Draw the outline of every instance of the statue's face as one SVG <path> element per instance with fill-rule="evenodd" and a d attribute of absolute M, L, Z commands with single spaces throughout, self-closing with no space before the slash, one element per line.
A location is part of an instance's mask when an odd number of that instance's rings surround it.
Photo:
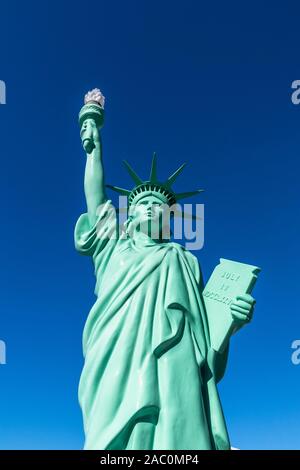
<path fill-rule="evenodd" d="M 132 218 L 132 221 L 137 230 L 141 231 L 145 233 L 149 236 L 154 239 L 159 239 L 162 231 L 163 223 L 167 220 L 167 216 L 166 211 L 168 210 L 168 206 L 162 202 L 160 198 L 159 198 L 154 195 L 149 195 L 142 198 L 135 204 L 130 207 L 129 213 Z"/>

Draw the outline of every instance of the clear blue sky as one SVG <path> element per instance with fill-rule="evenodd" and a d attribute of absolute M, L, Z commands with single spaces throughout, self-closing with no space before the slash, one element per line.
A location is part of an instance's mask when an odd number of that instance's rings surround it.
<path fill-rule="evenodd" d="M 179 191 L 204 187 L 206 191 L 197 201 L 205 203 L 205 247 L 197 254 L 206 280 L 221 256 L 261 266 L 262 272 L 254 292 L 257 302 L 254 322 L 233 338 L 228 369 L 220 390 L 232 444 L 241 448 L 300 448 L 299 426 L 300 418 L 299 395 L 300 367 L 291 363 L 291 342 L 300 337 L 299 292 L 299 230 L 300 106 L 293 105 L 290 98 L 292 81 L 300 78 L 299 45 L 299 2 L 240 2 L 160 1 L 20 2 L 12 0 L 0 2 L 0 40 L 1 48 L 0 77 L 7 85 L 7 105 L 0 106 L 1 204 L 0 338 L 7 343 L 7 365 L 0 367 L 0 449 L 81 448 L 83 444 L 81 415 L 77 400 L 77 386 L 82 365 L 81 334 L 87 314 L 94 301 L 94 279 L 91 261 L 76 254 L 73 244 L 73 228 L 79 214 L 85 210 L 83 188 L 84 154 L 81 148 L 77 118 L 84 92 L 98 85 L 106 96 L 106 124 L 103 131 L 104 153 L 107 182 L 124 186 L 132 184 L 121 163 L 123 158 L 128 159 L 142 176 L 147 176 L 152 152 L 157 151 L 159 159 L 159 175 L 164 178 L 183 161 L 190 162 L 175 188 Z"/>

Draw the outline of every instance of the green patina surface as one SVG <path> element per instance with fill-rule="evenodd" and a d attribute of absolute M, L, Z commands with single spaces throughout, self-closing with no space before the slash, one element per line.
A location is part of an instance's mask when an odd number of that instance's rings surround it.
<path fill-rule="evenodd" d="M 149 180 L 143 182 L 128 164 L 127 167 L 135 182 L 133 190 L 111 187 L 119 192 L 128 196 L 129 210 L 126 236 L 120 234 L 116 218 L 108 216 L 114 212 L 111 200 L 106 195 L 99 128 L 104 124 L 98 91 L 91 103 L 87 102 L 80 114 L 81 137 L 87 156 L 84 185 L 88 211 L 80 216 L 75 227 L 75 246 L 80 253 L 91 257 L 94 264 L 96 280 L 95 292 L 97 299 L 88 316 L 83 333 L 83 348 L 85 360 L 79 386 L 79 399 L 83 414 L 86 449 L 230 449 L 230 444 L 216 384 L 223 376 L 226 366 L 230 335 L 251 320 L 255 300 L 249 294 L 259 268 L 225 260 L 215 270 L 205 289 L 199 264 L 197 258 L 179 244 L 165 239 L 162 235 L 162 215 L 166 207 L 178 197 L 171 187 L 181 168 L 164 183 L 158 183 L 156 176 L 156 161 L 154 157 Z M 193 193 L 180 193 L 185 198 Z M 223 297 L 229 298 L 227 304 Z"/>

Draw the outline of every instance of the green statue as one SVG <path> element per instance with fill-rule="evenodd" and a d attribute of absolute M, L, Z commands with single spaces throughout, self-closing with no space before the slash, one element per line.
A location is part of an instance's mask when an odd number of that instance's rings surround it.
<path fill-rule="evenodd" d="M 181 171 L 181 166 L 164 184 L 157 180 L 155 154 L 153 158 L 149 180 L 143 181 L 126 162 L 127 168 L 136 186 L 131 190 L 109 186 L 128 199 L 128 217 L 124 230 L 120 230 L 114 207 L 105 190 L 100 131 L 104 121 L 104 96 L 96 89 L 87 94 L 79 118 L 83 146 L 87 155 L 84 184 L 88 212 L 79 217 L 75 229 L 75 245 L 80 254 L 92 256 L 96 278 L 95 292 L 97 299 L 88 316 L 83 333 L 83 349 L 85 360 L 79 386 L 79 399 L 83 415 L 85 435 L 85 449 L 110 450 L 122 449 L 189 450 L 230 449 L 229 439 L 216 385 L 225 372 L 230 335 L 252 319 L 255 301 L 250 293 L 260 268 L 224 260 L 217 267 L 205 289 L 198 260 L 180 244 L 173 242 L 166 235 L 166 213 L 179 200 L 200 191 L 176 194 L 171 186 Z"/>

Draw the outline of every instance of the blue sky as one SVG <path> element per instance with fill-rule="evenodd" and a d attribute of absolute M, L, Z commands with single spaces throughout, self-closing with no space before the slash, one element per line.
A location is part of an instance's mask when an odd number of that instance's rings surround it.
<path fill-rule="evenodd" d="M 76 254 L 73 244 L 73 228 L 78 217 L 85 209 L 83 189 L 84 154 L 81 148 L 77 118 L 84 92 L 98 85 L 106 96 L 106 123 L 103 131 L 104 157 L 107 183 L 130 187 L 131 182 L 122 165 L 122 159 L 127 159 L 142 176 L 147 177 L 153 150 L 158 154 L 159 175 L 164 179 L 183 161 L 190 163 L 174 187 L 178 191 L 205 187 L 205 193 L 192 201 L 205 203 L 205 246 L 197 254 L 206 280 L 221 257 L 257 265 L 263 268 L 254 291 L 257 302 L 254 322 L 233 338 L 227 374 L 219 387 L 232 444 L 239 448 L 299 449 L 299 401 L 300 367 L 291 363 L 291 342 L 300 338 L 299 291 L 299 238 L 300 107 L 291 103 L 291 82 L 300 78 L 299 45 L 299 2 L 252 2 L 247 5 L 241 2 L 157 1 L 91 1 L 87 3 L 1 1 L 1 43 L 0 80 L 6 81 L 8 104 L 0 106 L 1 200 L 1 257 L 0 338 L 7 344 L 7 365 L 0 365 L 0 449 L 79 449 L 83 444 L 81 413 L 77 401 L 77 386 L 82 365 L 81 334 L 87 314 L 94 301 L 94 279 L 91 261 Z"/>

